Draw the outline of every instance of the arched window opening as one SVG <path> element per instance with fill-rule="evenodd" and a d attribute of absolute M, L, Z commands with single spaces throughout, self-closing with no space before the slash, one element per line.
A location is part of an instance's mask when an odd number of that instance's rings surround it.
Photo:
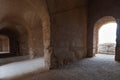
<path fill-rule="evenodd" d="M 113 54 L 114 56 L 115 52 L 116 38 L 116 32 L 117 24 L 114 22 L 110 23 L 108 23 L 101 26 L 99 30 L 99 34 L 98 37 L 99 35 L 98 42 L 98 53 L 107 54 Z"/>
<path fill-rule="evenodd" d="M 10 53 L 10 51 L 9 38 L 7 36 L 1 35 L 0 36 L 0 54 L 3 54 Z"/>

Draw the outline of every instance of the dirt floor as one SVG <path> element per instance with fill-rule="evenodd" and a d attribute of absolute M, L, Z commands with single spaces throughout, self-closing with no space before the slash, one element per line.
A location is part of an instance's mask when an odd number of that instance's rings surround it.
<path fill-rule="evenodd" d="M 48 71 L 43 73 L 35 73 L 28 76 L 25 76 L 20 78 L 12 79 L 13 80 L 120 80 L 120 63 L 114 61 L 114 55 L 109 55 L 100 54 L 96 55 L 96 57 L 84 59 L 80 61 L 70 64 L 67 65 L 59 69 L 53 70 Z"/>

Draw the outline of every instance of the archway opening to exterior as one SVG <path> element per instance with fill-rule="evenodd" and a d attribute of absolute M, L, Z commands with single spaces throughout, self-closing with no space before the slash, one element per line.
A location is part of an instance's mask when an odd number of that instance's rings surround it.
<path fill-rule="evenodd" d="M 116 23 L 116 19 L 114 17 L 110 16 L 106 16 L 101 18 L 95 23 L 94 27 L 93 38 L 93 56 L 98 53 L 100 52 L 100 47 L 98 46 L 100 42 L 101 44 L 102 42 L 102 41 L 98 39 L 103 39 L 101 38 L 99 36 L 100 29 L 101 31 L 103 27 L 104 29 L 104 27 L 102 26 L 107 25 L 110 27 L 109 28 L 113 26 L 110 26 L 110 24 L 109 23 L 113 24 L 111 23 L 113 23 L 116 24 L 115 26 L 116 26 L 116 27 L 113 28 L 116 28 L 117 27 L 117 24 Z M 110 35 L 112 34 L 108 34 L 112 39 L 116 39 L 111 37 L 112 35 L 116 36 L 116 33 L 114 34 Z M 108 38 L 108 36 L 104 38 L 106 41 Z M 111 31 L 111 29 L 107 29 L 110 33 Z M 106 30 L 103 35 L 107 34 Z M 115 52 L 115 47 L 114 49 L 114 54 Z M 112 30 L 115 31 L 116 32 L 116 30 Z M 112 42 L 115 43 L 115 41 Z M 110 48 L 109 45 L 108 47 Z M 104 40 L 103 42 L 105 42 Z M 102 35 L 102 37 L 103 37 L 103 36 Z M 109 41 L 108 42 L 109 44 Z M 115 45 L 114 44 L 114 46 L 115 46 Z"/>
<path fill-rule="evenodd" d="M 110 54 L 114 55 L 115 53 L 116 39 L 116 34 L 117 24 L 114 22 L 110 22 L 112 23 L 107 23 L 102 25 L 99 30 L 99 33 L 98 37 L 99 35 L 98 42 L 98 53 L 103 54 Z"/>

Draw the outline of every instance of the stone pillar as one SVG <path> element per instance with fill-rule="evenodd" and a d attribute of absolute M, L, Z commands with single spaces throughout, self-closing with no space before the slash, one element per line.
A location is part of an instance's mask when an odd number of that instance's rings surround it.
<path fill-rule="evenodd" d="M 117 21 L 117 26 L 116 39 L 116 44 L 115 55 L 115 59 L 116 61 L 120 61 L 120 19 L 115 20 Z"/>

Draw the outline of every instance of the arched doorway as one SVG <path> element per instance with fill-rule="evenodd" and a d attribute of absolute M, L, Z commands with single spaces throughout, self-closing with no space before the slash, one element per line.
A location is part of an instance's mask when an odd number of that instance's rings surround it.
<path fill-rule="evenodd" d="M 98 37 L 99 39 L 98 34 L 99 30 L 101 27 L 103 25 L 107 23 L 116 23 L 116 21 L 114 17 L 110 16 L 106 16 L 104 17 L 103 17 L 96 22 L 94 26 L 93 39 L 93 55 L 97 54 L 98 52 L 98 39 L 99 41 Z"/>
<path fill-rule="evenodd" d="M 100 27 L 99 32 L 98 38 L 99 36 L 98 41 L 98 53 L 103 54 L 115 55 L 115 51 L 116 41 L 116 34 L 117 24 L 115 22 L 112 22 L 104 24 Z"/>

